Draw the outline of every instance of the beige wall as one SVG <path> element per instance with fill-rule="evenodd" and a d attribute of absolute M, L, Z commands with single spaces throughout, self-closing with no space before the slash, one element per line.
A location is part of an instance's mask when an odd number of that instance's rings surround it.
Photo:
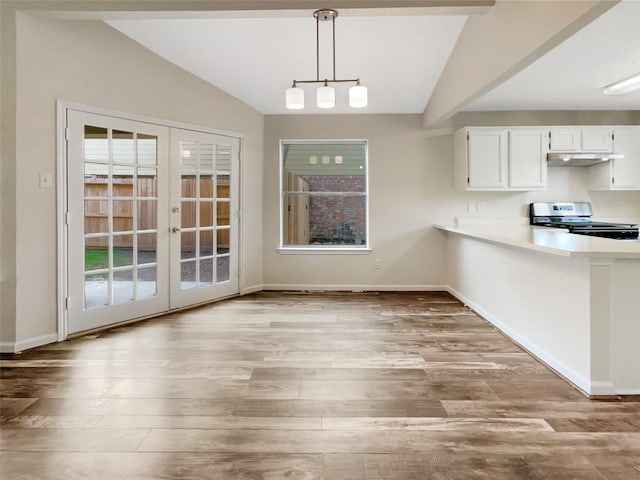
<path fill-rule="evenodd" d="M 262 212 L 260 208 L 262 193 L 262 148 L 263 116 L 243 103 L 160 58 L 101 22 L 54 20 L 19 12 L 17 16 L 17 117 L 15 123 L 15 162 L 3 157 L 3 228 L 6 210 L 18 219 L 15 231 L 16 247 L 3 243 L 2 258 L 3 267 L 2 342 L 22 342 L 56 333 L 56 190 L 38 188 L 38 174 L 56 172 L 56 99 L 132 114 L 147 116 L 243 134 L 243 194 L 244 284 L 250 286 L 262 283 Z M 11 263 L 14 253 L 16 270 L 12 279 L 11 270 L 3 265 Z M 15 169 L 15 196 L 11 176 L 12 164 Z"/>
<path fill-rule="evenodd" d="M 345 115 L 339 116 L 267 116 L 265 121 L 264 230 L 264 283 L 266 288 L 370 288 L 404 288 L 446 285 L 444 235 L 432 228 L 433 223 L 451 223 L 455 217 L 528 217 L 527 204 L 534 201 L 571 200 L 593 202 L 595 212 L 600 216 L 619 216 L 618 204 L 622 204 L 624 216 L 640 219 L 640 192 L 588 192 L 585 168 L 550 168 L 548 176 L 548 190 L 539 192 L 456 192 L 453 188 L 453 139 L 451 134 L 436 136 L 422 128 L 420 115 Z M 370 231 L 372 253 L 367 255 L 295 255 L 278 253 L 279 223 L 278 145 L 280 139 L 366 139 L 369 143 Z M 467 213 L 468 202 L 484 202 L 486 209 L 481 213 Z M 494 125 L 502 125 L 512 114 L 493 115 Z M 576 123 L 580 113 L 563 115 L 566 124 Z M 610 119 L 624 119 L 627 115 L 623 112 Z M 379 259 L 383 268 L 375 270 L 375 261 Z"/>

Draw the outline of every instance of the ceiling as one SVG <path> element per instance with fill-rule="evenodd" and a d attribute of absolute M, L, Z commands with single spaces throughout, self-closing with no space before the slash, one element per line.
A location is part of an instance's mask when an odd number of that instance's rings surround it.
<path fill-rule="evenodd" d="M 316 23 L 310 10 L 296 14 L 272 12 L 237 15 L 230 12 L 213 18 L 109 20 L 108 24 L 173 63 L 218 87 L 264 114 L 317 113 L 422 113 L 465 23 L 466 15 L 373 15 L 369 12 L 350 11 L 336 19 L 336 79 L 360 78 L 363 85 L 368 87 L 370 105 L 361 109 L 350 109 L 347 105 L 348 84 L 336 85 L 336 107 L 328 110 L 315 107 L 315 85 L 298 85 L 305 89 L 305 110 L 290 111 L 284 107 L 284 93 L 294 80 L 314 80 L 316 76 Z M 640 110 L 640 93 L 605 97 L 601 92 L 604 86 L 640 72 L 640 1 L 625 0 L 608 11 L 557 47 L 487 94 L 462 109 L 469 111 L 519 110 Z M 320 78 L 332 77 L 330 22 L 320 22 Z"/>
<path fill-rule="evenodd" d="M 602 89 L 615 82 L 640 73 L 640 0 L 625 0 L 612 8 L 554 49 L 487 94 L 466 106 L 464 111 L 535 110 L 640 110 L 640 91 L 624 95 L 602 95 Z"/>

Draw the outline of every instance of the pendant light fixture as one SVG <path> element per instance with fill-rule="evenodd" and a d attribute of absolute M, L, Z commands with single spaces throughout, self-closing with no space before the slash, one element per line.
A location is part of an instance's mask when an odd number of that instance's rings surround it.
<path fill-rule="evenodd" d="M 321 9 L 314 12 L 313 15 L 316 20 L 316 57 L 317 74 L 315 80 L 293 80 L 292 86 L 286 90 L 286 107 L 289 109 L 304 109 L 304 90 L 296 85 L 303 83 L 312 83 L 323 84 L 318 89 L 316 95 L 316 103 L 319 108 L 327 109 L 335 107 L 335 89 L 328 84 L 334 83 L 355 83 L 355 85 L 349 89 L 349 106 L 353 108 L 359 108 L 366 107 L 368 102 L 367 92 L 367 88 L 360 84 L 360 79 L 336 79 L 335 68 L 335 20 L 338 15 L 338 11 L 331 9 Z M 319 21 L 332 21 L 332 29 L 333 33 L 332 42 L 333 78 L 320 79 L 319 66 Z"/>

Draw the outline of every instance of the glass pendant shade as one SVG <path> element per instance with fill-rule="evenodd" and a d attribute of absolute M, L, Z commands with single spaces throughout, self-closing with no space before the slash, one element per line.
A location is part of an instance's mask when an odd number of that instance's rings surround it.
<path fill-rule="evenodd" d="M 317 89 L 317 106 L 320 108 L 333 108 L 335 105 L 335 89 L 332 87 L 324 86 Z"/>
<path fill-rule="evenodd" d="M 300 109 L 304 108 L 304 93 L 303 89 L 296 87 L 291 87 L 286 90 L 286 107 L 289 109 Z"/>
<path fill-rule="evenodd" d="M 361 85 L 357 85 L 349 88 L 349 103 L 350 107 L 355 108 L 359 108 L 366 107 L 368 103 L 368 95 L 367 88 Z"/>

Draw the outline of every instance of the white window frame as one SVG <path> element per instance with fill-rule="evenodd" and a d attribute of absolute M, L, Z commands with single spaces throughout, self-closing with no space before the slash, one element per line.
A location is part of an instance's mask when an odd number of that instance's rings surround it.
<path fill-rule="evenodd" d="M 370 233 L 370 213 L 369 202 L 370 198 L 369 185 L 369 166 L 368 141 L 364 139 L 281 139 L 279 145 L 279 246 L 277 251 L 281 254 L 368 254 L 372 252 Z M 284 162 L 283 153 L 285 144 L 308 144 L 310 143 L 316 144 L 321 143 L 333 144 L 331 143 L 360 143 L 364 144 L 365 152 L 365 211 L 366 219 L 365 244 L 360 246 L 344 245 L 285 245 L 283 232 L 284 226 L 284 197 L 283 184 Z"/>

